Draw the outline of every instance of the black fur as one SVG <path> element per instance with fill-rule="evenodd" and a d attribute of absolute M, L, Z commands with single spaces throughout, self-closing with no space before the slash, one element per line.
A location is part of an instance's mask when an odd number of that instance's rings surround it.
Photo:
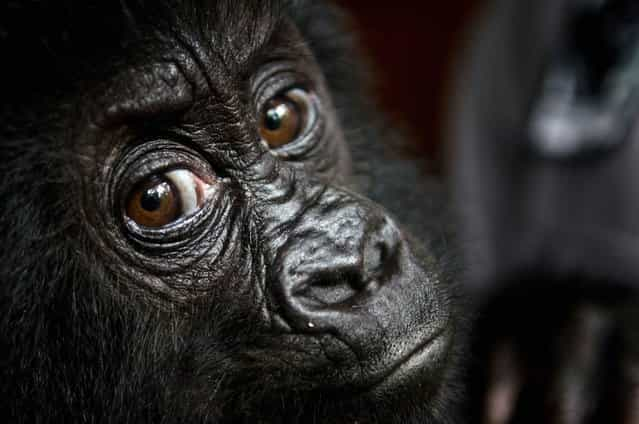
<path fill-rule="evenodd" d="M 460 390 L 456 383 L 458 348 L 462 324 L 457 315 L 453 268 L 447 256 L 451 249 L 444 197 L 435 183 L 426 182 L 415 163 L 395 157 L 396 136 L 368 100 L 366 76 L 340 12 L 317 1 L 180 2 L 112 1 L 8 2 L 0 12 L 0 45 L 6 59 L 3 65 L 0 152 L 0 231 L 3 247 L 0 254 L 0 414 L 10 422 L 350 422 L 454 423 Z M 225 265 L 232 268 L 206 296 L 190 301 L 188 290 L 149 290 L 131 275 L 135 266 L 110 253 L 122 247 L 99 233 L 110 226 L 92 206 L 93 196 L 99 197 L 99 159 L 105 146 L 85 129 L 112 136 L 120 115 L 93 101 L 94 94 L 123 70 L 136 69 L 179 46 L 198 58 L 213 54 L 222 67 L 209 70 L 237 75 L 263 59 L 260 48 L 291 22 L 319 64 L 353 157 L 354 169 L 344 184 L 387 206 L 425 247 L 414 247 L 443 293 L 441 299 L 455 342 L 444 358 L 443 370 L 422 383 L 395 387 L 383 395 L 361 394 L 351 388 L 329 390 L 305 364 L 322 363 L 325 346 L 282 351 L 296 345 L 295 334 L 278 339 L 256 322 L 262 303 L 253 295 L 244 297 L 240 281 L 258 281 L 264 260 L 257 242 L 263 236 L 246 211 L 232 213 L 241 230 L 234 248 L 237 260 Z M 138 117 L 143 134 L 184 112 L 177 103 L 175 110 Z M 236 87 L 221 85 L 216 95 L 230 104 L 244 104 L 246 99 L 225 96 Z M 234 112 L 203 99 L 199 103 L 233 117 Z M 183 267 L 188 277 L 199 283 L 200 272 Z M 208 63 L 194 63 L 206 81 Z M 153 279 L 166 279 L 164 271 L 152 270 Z M 126 98 L 127 91 L 114 94 Z M 195 88 L 200 81 L 188 81 Z"/>

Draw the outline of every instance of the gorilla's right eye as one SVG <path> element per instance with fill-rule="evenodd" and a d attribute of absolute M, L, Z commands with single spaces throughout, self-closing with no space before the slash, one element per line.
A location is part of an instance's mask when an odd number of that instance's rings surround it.
<path fill-rule="evenodd" d="M 161 175 L 154 175 L 136 186 L 127 197 L 126 206 L 126 215 L 139 226 L 150 228 L 161 228 L 198 211 L 206 199 L 207 190 L 210 186 L 188 170 L 181 169 L 168 172 Z"/>

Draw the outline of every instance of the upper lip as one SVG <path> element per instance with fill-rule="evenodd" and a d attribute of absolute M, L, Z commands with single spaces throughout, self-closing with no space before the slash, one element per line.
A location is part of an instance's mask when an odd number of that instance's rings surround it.
<path fill-rule="evenodd" d="M 382 370 L 374 377 L 373 382 L 370 387 L 372 388 L 377 386 L 386 381 L 399 371 L 405 363 L 406 363 L 411 359 L 424 351 L 428 348 L 433 345 L 434 342 L 442 337 L 446 337 L 446 327 L 444 326 L 435 332 L 422 339 L 411 349 Z"/>

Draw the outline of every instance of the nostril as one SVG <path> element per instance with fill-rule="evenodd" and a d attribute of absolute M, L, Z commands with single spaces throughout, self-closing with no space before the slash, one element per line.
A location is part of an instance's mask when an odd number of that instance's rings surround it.
<path fill-rule="evenodd" d="M 364 289 L 365 284 L 362 280 L 359 270 L 354 268 L 328 270 L 315 274 L 301 287 L 292 294 L 299 298 L 305 305 L 315 307 L 323 308 L 343 304 L 356 297 L 358 293 Z"/>
<path fill-rule="evenodd" d="M 381 279 L 387 272 L 390 265 L 389 260 L 390 252 L 390 248 L 386 243 L 380 242 L 376 242 L 369 247 L 365 247 L 363 255 L 362 274 L 362 280 L 366 282 Z"/>
<path fill-rule="evenodd" d="M 373 232 L 367 240 L 363 242 L 359 254 L 352 256 L 353 261 L 340 261 L 335 258 L 326 262 L 324 266 L 307 275 L 304 282 L 295 289 L 292 294 L 300 300 L 304 305 L 322 308 L 350 305 L 359 301 L 364 297 L 372 295 L 393 275 L 397 272 L 399 241 L 392 228 L 390 232 L 380 230 Z"/>
<path fill-rule="evenodd" d="M 362 279 L 366 282 L 374 281 L 378 283 L 382 282 L 387 276 L 392 275 L 396 272 L 398 251 L 400 244 L 398 232 L 392 224 L 385 220 L 382 228 L 372 234 L 370 238 L 364 245 L 362 255 Z"/>

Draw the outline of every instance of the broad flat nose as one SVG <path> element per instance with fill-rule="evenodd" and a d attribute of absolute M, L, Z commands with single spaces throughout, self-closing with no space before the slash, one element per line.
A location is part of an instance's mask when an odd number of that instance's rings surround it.
<path fill-rule="evenodd" d="M 304 216 L 307 223 L 296 230 L 279 252 L 277 259 L 275 287 L 276 298 L 285 313 L 285 319 L 292 328 L 320 331 L 339 331 L 346 321 L 345 316 L 357 304 L 375 297 L 376 293 L 396 271 L 398 250 L 401 243 L 399 231 L 386 215 L 364 204 L 350 202 L 344 207 L 320 207 Z"/>

